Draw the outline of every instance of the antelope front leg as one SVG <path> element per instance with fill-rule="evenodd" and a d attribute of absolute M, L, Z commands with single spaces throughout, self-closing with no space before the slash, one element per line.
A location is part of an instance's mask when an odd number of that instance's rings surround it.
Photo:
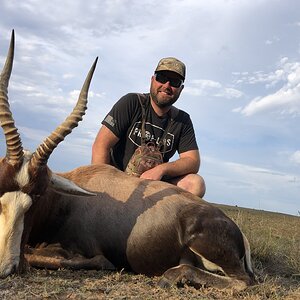
<path fill-rule="evenodd" d="M 177 286 L 182 286 L 185 284 L 192 286 L 198 289 L 201 287 L 214 287 L 218 289 L 224 289 L 228 288 L 232 289 L 232 288 L 238 291 L 244 290 L 247 286 L 247 285 L 244 281 L 224 276 L 217 275 L 203 270 L 193 266 L 185 264 L 181 264 L 181 265 L 168 269 L 162 276 L 158 283 L 159 286 L 163 288 L 167 288 L 172 285 L 177 284 Z"/>

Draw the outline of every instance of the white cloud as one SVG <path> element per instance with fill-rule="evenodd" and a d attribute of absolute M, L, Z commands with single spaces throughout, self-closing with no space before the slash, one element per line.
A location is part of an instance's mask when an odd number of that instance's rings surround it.
<path fill-rule="evenodd" d="M 238 107 L 233 109 L 232 108 L 232 112 L 237 113 L 241 112 L 243 108 L 242 107 Z"/>
<path fill-rule="evenodd" d="M 243 92 L 240 91 L 236 89 L 232 88 L 225 88 L 220 91 L 220 92 L 215 94 L 214 96 L 217 97 L 232 99 L 233 98 L 239 98 L 243 96 Z"/>
<path fill-rule="evenodd" d="M 40 142 L 49 134 L 47 131 L 39 129 L 24 127 L 23 126 L 19 126 L 19 129 L 26 138 L 31 140 Z"/>
<path fill-rule="evenodd" d="M 299 150 L 295 152 L 290 156 L 290 160 L 295 163 L 298 164 L 300 164 L 300 150 Z"/>
<path fill-rule="evenodd" d="M 267 39 L 265 42 L 266 45 L 273 45 L 275 43 L 280 41 L 280 38 L 277 36 L 272 37 L 271 39 Z"/>
<path fill-rule="evenodd" d="M 285 212 L 295 214 L 297 211 L 297 196 L 299 192 L 300 184 L 300 177 L 295 174 L 283 172 L 273 169 L 264 168 L 247 164 L 225 161 L 214 157 L 202 156 L 203 164 L 210 171 L 202 173 L 206 180 L 207 186 L 207 193 L 205 197 L 208 201 L 251 208 L 256 207 L 260 209 Z M 210 188 L 211 186 L 216 186 L 212 191 Z M 251 199 L 251 201 L 245 201 L 246 198 Z M 286 201 L 279 201 L 284 198 Z M 268 183 L 272 182 L 272 186 Z"/>
<path fill-rule="evenodd" d="M 234 80 L 235 85 L 236 84 L 241 84 L 241 83 L 245 84 L 249 84 L 253 85 L 261 83 L 266 84 L 266 87 L 274 86 L 278 82 L 286 80 L 287 75 L 285 71 L 283 69 L 279 69 L 269 73 L 265 73 L 262 71 L 256 71 L 251 74 L 247 72 L 239 73 L 241 72 L 233 72 L 233 75 L 239 78 Z"/>
<path fill-rule="evenodd" d="M 257 74 L 255 78 L 256 82 L 263 81 L 271 82 L 273 84 L 283 80 L 284 84 L 280 89 L 273 93 L 266 96 L 261 97 L 257 97 L 251 101 L 248 105 L 241 110 L 241 113 L 247 116 L 253 115 L 259 113 L 275 113 L 281 115 L 286 114 L 294 116 L 300 115 L 300 62 L 290 63 L 287 62 L 286 57 L 280 61 L 284 64 L 282 69 L 276 71 L 268 76 L 261 76 L 261 74 Z"/>
<path fill-rule="evenodd" d="M 63 79 L 71 79 L 75 77 L 75 75 L 73 74 L 67 73 L 63 75 Z"/>
<path fill-rule="evenodd" d="M 198 79 L 196 80 L 192 80 L 191 82 L 191 86 L 186 86 L 185 88 L 185 92 L 193 96 L 206 96 L 206 95 L 214 97 L 225 98 L 229 99 L 236 98 L 240 98 L 243 94 L 242 92 L 234 88 L 230 87 L 223 87 L 221 83 L 212 80 L 202 79 Z"/>
<path fill-rule="evenodd" d="M 217 89 L 222 87 L 222 85 L 218 82 L 211 80 L 206 80 L 202 79 L 204 80 L 192 80 L 191 83 L 194 84 L 201 89 L 217 88 Z"/>
<path fill-rule="evenodd" d="M 247 177 L 252 179 L 257 178 L 258 175 L 265 176 L 278 176 L 283 178 L 285 177 L 289 177 L 287 174 L 269 169 L 254 166 L 243 164 L 231 162 L 225 162 L 224 164 L 230 168 L 233 171 L 240 174 L 247 175 Z"/>
<path fill-rule="evenodd" d="M 300 87 L 295 88 L 287 90 L 282 89 L 275 93 L 261 98 L 257 98 L 251 101 L 246 107 L 241 110 L 240 112 L 246 116 L 250 116 L 259 113 L 270 113 L 274 112 L 280 115 L 285 114 L 296 116 L 300 114 L 300 105 L 299 101 L 300 93 Z"/>

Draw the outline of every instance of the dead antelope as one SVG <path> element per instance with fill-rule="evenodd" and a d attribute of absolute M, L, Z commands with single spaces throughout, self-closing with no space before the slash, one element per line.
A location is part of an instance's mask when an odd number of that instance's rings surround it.
<path fill-rule="evenodd" d="M 5 134 L 7 146 L 7 155 L 1 161 L 0 181 L 1 203 L 0 227 L 5 229 L 0 236 L 0 276 L 4 277 L 14 272 L 23 254 L 26 242 L 26 257 L 32 266 L 53 268 L 66 267 L 77 269 L 104 269 L 123 268 L 150 276 L 162 275 L 159 284 L 164 287 L 185 282 L 196 287 L 205 285 L 220 288 L 230 288 L 243 289 L 253 282 L 254 277 L 251 264 L 249 243 L 236 224 L 220 210 L 201 199 L 170 184 L 159 181 L 152 181 L 131 177 L 109 165 L 94 165 L 84 166 L 63 174 L 55 174 L 50 171 L 46 164 L 51 153 L 56 146 L 71 129 L 64 129 L 64 134 L 53 132 L 31 156 L 23 153 L 20 139 L 9 109 L 7 94 L 7 89 L 12 63 L 11 49 L 1 77 L 1 124 Z M 80 110 L 80 117 L 84 112 L 88 88 L 95 65 L 94 64 L 81 92 L 75 111 Z M 85 189 L 94 192 L 97 196 L 85 197 Z M 79 117 L 68 128 L 77 125 Z M 66 185 L 72 187 L 72 192 L 65 188 Z M 59 128 L 67 127 L 64 122 Z"/>

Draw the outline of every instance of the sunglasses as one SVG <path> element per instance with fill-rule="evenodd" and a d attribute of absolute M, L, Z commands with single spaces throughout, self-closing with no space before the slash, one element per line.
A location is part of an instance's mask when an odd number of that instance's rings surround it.
<path fill-rule="evenodd" d="M 161 73 L 155 73 L 155 79 L 156 81 L 161 83 L 164 84 L 168 82 L 169 82 L 171 86 L 175 88 L 179 88 L 183 83 L 183 80 L 179 78 L 171 78 Z"/>

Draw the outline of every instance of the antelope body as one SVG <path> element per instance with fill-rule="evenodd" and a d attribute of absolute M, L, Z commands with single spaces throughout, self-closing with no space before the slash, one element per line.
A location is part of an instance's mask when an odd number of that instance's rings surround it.
<path fill-rule="evenodd" d="M 165 287 L 175 283 L 186 282 L 195 286 L 207 285 L 222 288 L 233 287 L 240 290 L 252 283 L 254 278 L 251 264 L 249 243 L 236 224 L 217 208 L 201 199 L 170 184 L 158 181 L 152 181 L 131 177 L 109 165 L 93 165 L 80 167 L 72 171 L 60 174 L 52 173 L 47 166 L 47 160 L 54 149 L 80 120 L 86 108 L 87 93 L 96 62 L 90 70 L 73 113 L 43 142 L 33 154 L 24 152 L 8 105 L 7 88 L 11 70 L 14 39 L 12 35 L 12 40 L 7 61 L 1 75 L 0 88 L 0 121 L 6 137 L 7 153 L 0 163 L 0 276 L 4 277 L 14 272 L 21 267 L 24 254 L 31 265 L 52 268 L 67 267 L 71 268 L 106 269 L 123 268 L 147 275 L 163 275 L 158 284 Z"/>

